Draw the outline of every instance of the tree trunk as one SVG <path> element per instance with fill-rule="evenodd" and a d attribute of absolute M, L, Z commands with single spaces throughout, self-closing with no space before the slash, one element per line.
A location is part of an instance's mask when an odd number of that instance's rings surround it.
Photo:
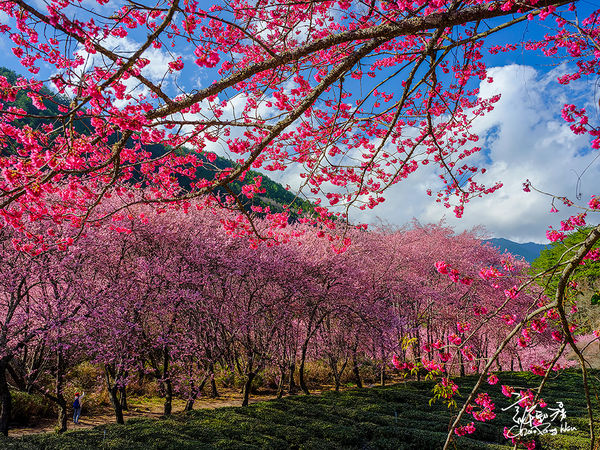
<path fill-rule="evenodd" d="M 341 382 L 340 374 L 336 373 L 334 376 L 335 388 L 335 392 L 339 392 L 340 388 Z"/>
<path fill-rule="evenodd" d="M 332 371 L 333 379 L 334 377 L 335 392 L 339 392 L 341 385 L 341 379 L 348 362 L 348 357 L 347 354 L 345 359 L 340 368 L 339 365 L 339 360 L 334 357 L 330 357 L 330 367 Z"/>
<path fill-rule="evenodd" d="M 193 379 L 191 379 L 190 382 L 190 394 L 186 402 L 186 405 L 184 409 L 184 412 L 192 411 L 193 409 L 194 403 L 199 391 L 196 387 Z"/>
<path fill-rule="evenodd" d="M 67 404 L 66 400 L 63 398 L 59 399 L 58 408 L 58 428 L 59 426 L 58 432 L 61 433 L 67 431 Z"/>
<path fill-rule="evenodd" d="M 65 366 L 63 353 L 59 345 L 57 352 L 57 361 L 56 384 L 56 389 L 55 393 L 58 406 L 58 432 L 61 433 L 67 431 L 67 403 L 63 393 L 64 383 L 64 371 Z"/>
<path fill-rule="evenodd" d="M 126 386 L 121 386 L 119 389 L 120 395 L 120 399 L 121 409 L 124 411 L 128 411 L 127 397 L 126 390 Z"/>
<path fill-rule="evenodd" d="M 338 359 L 330 355 L 328 359 L 329 359 L 329 367 L 330 367 L 334 383 L 334 388 L 335 392 L 339 392 L 340 382 L 340 375 L 338 371 Z"/>
<path fill-rule="evenodd" d="M 110 400 L 114 410 L 116 419 L 116 423 L 120 424 L 124 424 L 123 411 L 121 407 L 121 403 L 118 397 L 118 385 L 111 383 L 111 377 L 115 378 L 113 371 L 109 367 L 108 365 L 105 365 L 105 376 L 107 384 L 107 388 L 109 395 Z"/>
<path fill-rule="evenodd" d="M 195 402 L 196 396 L 190 396 L 186 402 L 185 409 L 184 407 L 184 412 L 188 412 L 193 410 L 193 407 Z"/>
<path fill-rule="evenodd" d="M 256 374 L 255 372 L 251 372 L 247 373 L 247 380 L 244 387 L 244 394 L 243 398 L 242 407 L 248 406 L 249 402 L 249 398 L 251 389 L 251 385 L 254 378 L 255 378 Z"/>
<path fill-rule="evenodd" d="M 415 360 L 420 361 L 422 360 L 421 355 L 421 351 L 419 335 L 419 331 L 417 331 L 416 334 L 416 344 L 414 347 L 413 354 L 416 355 L 416 356 Z M 417 375 L 417 381 L 421 381 L 421 372 L 422 371 L 418 370 L 416 371 Z"/>
<path fill-rule="evenodd" d="M 186 403 L 184 411 L 189 411 L 193 410 L 194 403 L 198 396 L 203 390 L 207 380 L 208 380 L 208 376 L 209 375 L 205 375 L 198 387 L 196 387 L 192 379 L 190 383 L 191 385 L 190 391 L 190 395 Z"/>
<path fill-rule="evenodd" d="M 164 408 L 163 414 L 166 416 L 171 415 L 172 411 L 172 400 L 173 396 L 172 383 L 170 379 L 169 371 L 170 355 L 169 347 L 165 345 L 163 348 L 163 359 L 162 382 L 164 390 L 165 395 Z"/>
<path fill-rule="evenodd" d="M 381 357 L 382 363 L 381 367 L 380 378 L 381 386 L 385 386 L 386 379 L 386 375 L 385 371 L 386 367 L 385 358 L 385 351 L 383 343 L 383 339 L 382 338 L 381 345 Z"/>
<path fill-rule="evenodd" d="M 220 396 L 218 391 L 217 388 L 214 373 L 214 365 L 211 363 L 209 367 L 210 372 L 211 384 L 211 396 L 212 398 L 216 398 Z"/>
<path fill-rule="evenodd" d="M 6 369 L 8 365 L 8 357 L 4 357 L 0 359 L 0 402 L 1 406 L 0 417 L 0 431 L 3 435 L 8 436 L 9 424 L 11 413 L 11 396 L 6 376 Z"/>
<path fill-rule="evenodd" d="M 295 361 L 294 361 L 290 363 L 289 368 L 289 386 L 288 393 L 291 394 L 296 394 L 298 389 L 296 384 L 295 381 L 295 370 L 296 368 Z"/>
<path fill-rule="evenodd" d="M 109 397 L 115 413 L 116 423 L 120 424 L 124 424 L 124 418 L 123 413 L 120 402 L 118 398 L 118 387 L 114 386 L 108 389 Z"/>
<path fill-rule="evenodd" d="M 352 369 L 356 383 L 358 388 L 363 388 L 363 386 L 360 374 L 358 362 L 357 355 L 356 351 L 353 351 L 353 355 L 352 359 L 353 367 Z"/>
<path fill-rule="evenodd" d="M 285 376 L 286 370 L 285 365 L 280 365 L 280 377 L 278 385 L 277 398 L 279 399 L 283 397 L 285 381 Z"/>
<path fill-rule="evenodd" d="M 432 348 L 432 344 L 431 346 L 432 341 L 431 330 L 431 325 L 430 318 L 428 315 L 426 326 L 426 340 L 428 351 L 427 350 L 428 359 L 431 360 L 433 359 Z"/>
<path fill-rule="evenodd" d="M 305 381 L 305 362 L 307 351 L 307 347 L 308 343 L 305 343 L 302 348 L 301 355 L 301 359 L 299 369 L 299 380 L 300 386 L 302 390 L 306 395 L 310 395 L 310 393 Z"/>
<path fill-rule="evenodd" d="M 172 397 L 173 399 L 172 383 L 171 381 L 168 377 L 164 382 L 165 397 L 164 406 L 164 416 L 171 415 L 172 411 Z"/>

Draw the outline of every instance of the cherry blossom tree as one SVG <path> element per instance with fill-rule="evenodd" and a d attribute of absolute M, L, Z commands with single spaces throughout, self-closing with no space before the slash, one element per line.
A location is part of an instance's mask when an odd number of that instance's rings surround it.
<path fill-rule="evenodd" d="M 443 186 L 436 198 L 460 215 L 469 199 L 495 191 L 501 183 L 483 187 L 475 178 L 482 170 L 465 159 L 480 148 L 471 144 L 478 139 L 470 130 L 471 119 L 489 111 L 498 97 L 480 99 L 475 83 L 487 79 L 483 46 L 491 35 L 527 20 L 556 20 L 556 34 L 543 42 L 512 42 L 489 49 L 494 52 L 523 47 L 527 50 L 566 54 L 582 60 L 578 70 L 562 82 L 595 73 L 596 17 L 575 22 L 572 3 L 565 0 L 434 2 L 412 1 L 267 1 L 252 5 L 240 0 L 224 1 L 204 10 L 197 1 L 158 1 L 117 6 L 102 0 L 92 8 L 67 0 L 53 0 L 42 6 L 19 0 L 1 3 L 7 21 L 0 29 L 13 42 L 13 53 L 36 78 L 23 78 L 13 85 L 0 78 L 2 154 L 1 203 L 2 223 L 22 230 L 43 215 L 80 225 L 96 217 L 95 208 L 108 195 L 118 195 L 130 202 L 183 202 L 196 197 L 215 206 L 214 189 L 223 188 L 237 206 L 261 192 L 260 177 L 251 179 L 238 195 L 230 188 L 234 180 L 242 180 L 250 167 L 274 171 L 295 169 L 304 180 L 301 193 L 322 198 L 346 218 L 349 205 L 370 209 L 384 200 L 384 189 L 407 178 L 423 164 L 437 164 Z M 222 148 L 237 164 L 225 169 L 214 166 L 212 179 L 197 178 L 198 168 L 212 166 L 217 148 Z M 193 68 L 215 81 L 198 89 L 177 76 Z M 586 130 L 585 111 L 572 106 L 565 109 L 564 116 Z M 22 91 L 32 100 L 33 112 L 11 104 Z M 275 230 L 288 215 L 265 210 Z M 327 222 L 332 218 L 325 206 L 315 208 L 317 218 Z M 127 198 L 128 189 L 152 186 L 140 196 Z M 48 64 L 54 69 L 39 80 L 41 64 Z M 35 125 L 19 126 L 27 116 L 36 120 Z M 49 207 L 49 198 L 60 198 L 60 206 Z M 242 214 L 235 221 L 244 224 L 246 216 Z M 50 244 L 53 237 L 41 233 Z"/>
<path fill-rule="evenodd" d="M 73 354 L 74 336 L 78 335 L 78 323 L 85 309 L 82 303 L 82 284 L 79 280 L 86 256 L 74 249 L 70 252 L 57 251 L 33 257 L 16 249 L 19 240 L 13 230 L 5 228 L 0 231 L 1 267 L 2 279 L 0 291 L 0 340 L 2 350 L 0 356 L 0 397 L 1 401 L 0 432 L 7 434 L 11 411 L 11 397 L 7 377 L 9 373 L 13 382 L 28 390 L 37 390 L 56 403 L 59 409 L 59 431 L 66 431 L 66 401 L 63 394 L 66 371 L 70 364 L 68 355 Z M 41 383 L 41 375 L 49 372 L 54 376 L 54 389 L 50 390 Z"/>
<path fill-rule="evenodd" d="M 81 342 L 83 318 L 87 311 L 83 301 L 86 284 L 85 279 L 88 256 L 86 249 L 82 253 L 82 246 L 78 246 L 70 251 L 52 252 L 36 258 L 35 272 L 40 282 L 31 292 L 35 299 L 28 312 L 30 318 L 35 316 L 30 312 L 35 308 L 40 310 L 36 315 L 49 325 L 47 331 L 37 336 L 37 347 L 32 347 L 43 355 L 47 349 L 45 357 L 50 360 L 47 367 L 38 367 L 39 372 L 53 375 L 54 385 L 51 390 L 40 384 L 37 371 L 22 373 L 25 381 L 33 376 L 31 382 L 34 387 L 58 406 L 58 429 L 60 433 L 67 430 L 67 400 L 64 393 L 68 370 L 82 361 L 82 349 Z M 8 368 L 14 380 L 16 362 L 20 359 L 18 355 Z"/>

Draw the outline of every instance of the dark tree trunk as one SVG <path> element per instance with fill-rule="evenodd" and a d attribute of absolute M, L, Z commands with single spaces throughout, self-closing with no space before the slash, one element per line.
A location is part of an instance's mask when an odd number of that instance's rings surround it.
<path fill-rule="evenodd" d="M 122 386 L 119 388 L 121 409 L 124 411 L 128 411 L 127 396 L 126 390 L 126 386 Z"/>
<path fill-rule="evenodd" d="M 171 380 L 168 377 L 164 382 L 165 399 L 164 404 L 164 415 L 171 415 L 172 411 L 172 401 L 173 397 L 172 384 Z"/>
<path fill-rule="evenodd" d="M 209 367 L 210 372 L 211 386 L 211 398 L 215 398 L 219 397 L 219 393 L 217 389 L 214 373 L 214 365 L 211 363 Z"/>
<path fill-rule="evenodd" d="M 196 396 L 190 396 L 186 402 L 185 409 L 184 407 L 184 412 L 192 411 L 195 402 Z"/>
<path fill-rule="evenodd" d="M 356 383 L 358 388 L 363 388 L 363 386 L 360 374 L 357 356 L 356 350 L 354 351 L 353 352 L 352 361 L 353 367 L 352 369 L 355 380 Z"/>
<path fill-rule="evenodd" d="M 337 372 L 336 383 L 336 392 L 338 392 L 341 384 L 341 380 L 346 367 L 347 367 L 348 359 L 349 359 L 347 354 L 341 367 Z"/>
<path fill-rule="evenodd" d="M 335 374 L 334 377 L 335 388 L 335 392 L 339 392 L 341 383 L 341 380 L 339 374 Z"/>
<path fill-rule="evenodd" d="M 114 410 L 116 419 L 116 423 L 120 424 L 124 424 L 123 411 L 121 407 L 121 403 L 118 397 L 118 387 L 116 383 L 111 383 L 111 377 L 115 380 L 115 375 L 108 365 L 105 365 L 105 376 L 107 384 L 107 388 L 109 395 L 110 400 Z"/>
<path fill-rule="evenodd" d="M 252 382 L 256 375 L 256 373 L 254 372 L 250 372 L 248 373 L 247 374 L 247 379 L 244 388 L 243 400 L 242 405 L 243 407 L 248 406 L 249 402 L 249 398 L 251 389 Z"/>
<path fill-rule="evenodd" d="M 417 330 L 416 335 L 416 345 L 414 346 L 415 350 L 412 352 L 417 355 L 416 356 L 416 360 L 419 361 L 421 360 L 421 349 L 420 344 L 419 333 Z M 420 370 L 417 370 L 417 381 L 421 381 L 421 375 Z"/>
<path fill-rule="evenodd" d="M 173 395 L 172 384 L 169 373 L 170 355 L 169 347 L 164 345 L 163 350 L 163 358 L 162 383 L 165 395 L 164 408 L 163 414 L 166 416 L 171 415 L 172 411 L 172 401 Z"/>
<path fill-rule="evenodd" d="M 0 403 L 1 407 L 0 414 L 0 431 L 3 435 L 8 436 L 9 425 L 11 414 L 11 396 L 6 376 L 6 372 L 8 364 L 8 357 L 4 357 L 0 359 Z"/>
<path fill-rule="evenodd" d="M 380 352 L 381 350 L 381 356 L 382 362 L 380 374 L 380 380 L 381 386 L 385 386 L 386 380 L 386 365 L 385 360 L 386 362 L 385 355 L 385 351 L 383 343 L 383 339 L 382 338 Z"/>
<path fill-rule="evenodd" d="M 295 381 L 295 370 L 296 368 L 295 361 L 294 361 L 290 363 L 289 368 L 289 386 L 288 393 L 291 394 L 296 394 L 298 389 L 296 384 Z"/>
<path fill-rule="evenodd" d="M 285 365 L 280 365 L 280 377 L 278 385 L 277 397 L 278 399 L 283 397 L 284 391 L 285 379 L 286 369 Z"/>
<path fill-rule="evenodd" d="M 204 388 L 209 375 L 205 375 L 198 387 L 196 387 L 192 379 L 190 385 L 190 395 L 186 403 L 184 411 L 189 411 L 193 410 L 194 403 L 200 393 Z"/>
<path fill-rule="evenodd" d="M 431 332 L 431 326 L 430 317 L 427 318 L 426 331 L 426 339 L 428 351 L 428 359 L 431 360 L 433 359 L 432 348 L 431 343 L 432 339 Z"/>
<path fill-rule="evenodd" d="M 220 395 L 218 391 L 214 375 L 212 375 L 211 378 L 211 397 L 214 398 L 220 397 Z"/>
<path fill-rule="evenodd" d="M 118 387 L 114 386 L 108 389 L 109 397 L 115 413 L 116 423 L 120 424 L 124 424 L 124 419 L 123 412 L 120 402 L 118 398 Z"/>
<path fill-rule="evenodd" d="M 64 356 L 62 350 L 59 345 L 57 352 L 57 361 L 56 384 L 56 399 L 58 406 L 58 432 L 61 433 L 67 431 L 67 403 L 64 397 L 63 391 L 64 385 L 64 375 L 65 369 Z"/>
<path fill-rule="evenodd" d="M 119 389 L 120 397 L 121 409 L 124 411 L 128 411 L 127 394 L 126 387 L 124 384 L 122 387 L 121 385 Z M 128 373 L 130 372 L 126 371 L 124 376 L 126 377 L 130 374 Z"/>
<path fill-rule="evenodd" d="M 347 355 L 340 368 L 339 365 L 339 359 L 333 356 L 329 356 L 329 364 L 332 374 L 334 380 L 335 392 L 339 392 L 341 385 L 341 379 L 348 362 L 348 357 Z"/>
<path fill-rule="evenodd" d="M 299 383 L 302 390 L 306 395 L 310 395 L 310 393 L 305 380 L 305 362 L 307 351 L 308 341 L 302 347 L 301 355 L 301 359 L 299 369 Z"/>
<path fill-rule="evenodd" d="M 335 392 L 339 392 L 340 382 L 340 374 L 338 370 L 338 360 L 334 357 L 329 356 L 329 367 L 330 367 L 334 383 L 335 391 Z"/>
<path fill-rule="evenodd" d="M 67 417 L 68 419 L 67 410 L 67 405 L 66 400 L 63 398 L 59 399 L 58 406 L 58 428 L 59 426 L 58 432 L 61 433 L 67 431 Z"/>
<path fill-rule="evenodd" d="M 195 384 L 192 378 L 190 381 L 190 394 L 186 402 L 185 409 L 184 407 L 184 412 L 192 411 L 193 409 L 194 404 L 198 394 L 198 390 L 195 385 Z"/>

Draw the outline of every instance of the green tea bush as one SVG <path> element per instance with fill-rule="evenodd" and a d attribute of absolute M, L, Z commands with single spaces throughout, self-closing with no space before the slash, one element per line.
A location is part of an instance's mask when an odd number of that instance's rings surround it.
<path fill-rule="evenodd" d="M 107 448 L 151 450 L 156 449 L 236 449 L 282 448 L 299 449 L 412 449 L 416 450 L 439 449 L 445 440 L 452 413 L 442 402 L 428 404 L 433 384 L 429 382 L 406 382 L 398 385 L 342 392 L 327 392 L 322 395 L 294 396 L 272 401 L 253 404 L 246 408 L 236 407 L 192 411 L 184 414 L 176 414 L 161 420 L 137 419 L 128 421 L 127 425 L 99 427 L 92 430 L 68 432 L 61 436 L 48 435 L 28 436 L 22 441 L 23 447 L 16 445 L 20 440 L 9 440 L 14 449 L 30 450 L 32 444 L 44 449 Z M 543 396 L 550 404 L 556 401 L 566 401 L 568 425 L 578 427 L 577 431 L 555 436 L 542 436 L 538 438 L 542 449 L 577 449 L 590 448 L 585 415 L 585 401 L 581 395 L 580 375 L 572 372 L 566 372 L 549 382 Z M 500 386 L 484 386 L 496 401 L 496 419 L 486 423 L 477 423 L 477 430 L 470 436 L 455 438 L 452 449 L 477 450 L 481 449 L 506 450 L 512 448 L 502 434 L 503 428 L 512 423 L 514 411 L 502 411 L 510 402 L 500 392 Z M 533 387 L 539 379 L 532 378 L 532 374 L 517 374 L 501 373 L 501 383 L 524 387 Z M 475 381 L 475 376 L 456 379 L 463 399 Z M 463 421 L 467 423 L 473 419 L 469 416 Z"/>

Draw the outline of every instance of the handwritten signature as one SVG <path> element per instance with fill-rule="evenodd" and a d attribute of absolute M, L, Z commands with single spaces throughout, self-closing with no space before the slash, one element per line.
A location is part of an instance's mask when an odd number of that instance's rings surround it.
<path fill-rule="evenodd" d="M 525 400 L 528 399 L 519 393 L 515 392 L 511 394 L 518 397 L 516 401 L 507 407 L 502 409 L 504 411 L 514 408 L 515 412 L 513 419 L 514 425 L 505 431 L 505 437 L 510 438 L 521 437 L 533 435 L 542 435 L 546 434 L 555 435 L 566 432 L 575 430 L 578 428 L 568 425 L 566 419 L 567 415 L 563 402 L 556 402 L 556 407 L 547 407 L 545 412 L 539 404 L 527 406 Z M 558 420 L 559 424 L 555 424 Z"/>

